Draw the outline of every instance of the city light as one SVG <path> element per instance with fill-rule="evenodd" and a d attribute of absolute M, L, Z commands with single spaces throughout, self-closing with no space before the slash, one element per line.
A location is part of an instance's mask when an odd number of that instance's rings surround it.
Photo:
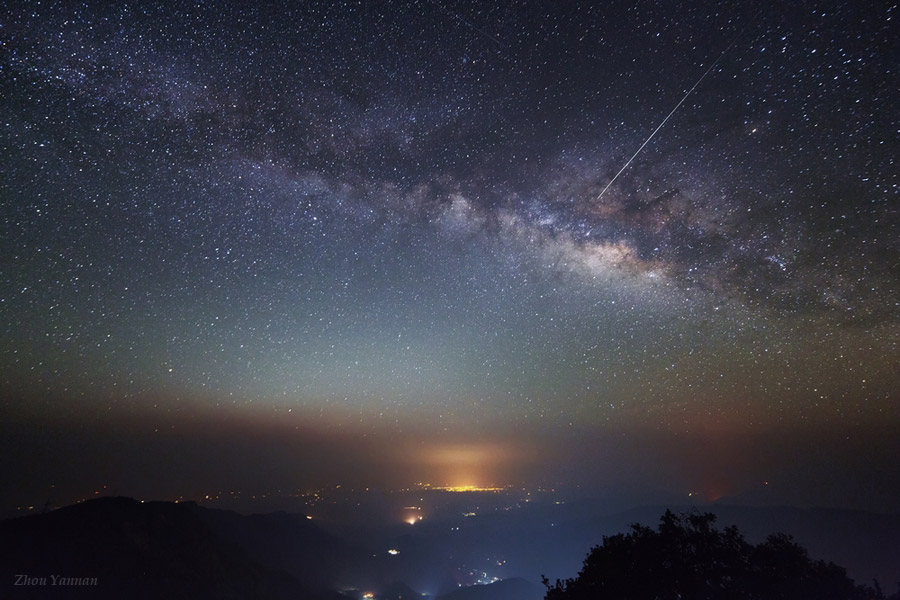
<path fill-rule="evenodd" d="M 507 488 L 499 487 L 483 487 L 471 485 L 464 485 L 460 486 L 450 486 L 434 487 L 430 489 L 457 493 L 470 492 L 488 492 L 497 493 L 505 490 Z"/>

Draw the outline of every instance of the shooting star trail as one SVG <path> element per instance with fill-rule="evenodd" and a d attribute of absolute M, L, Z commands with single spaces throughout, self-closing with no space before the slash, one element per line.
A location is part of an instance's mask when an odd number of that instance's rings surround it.
<path fill-rule="evenodd" d="M 711 71 L 712 71 L 721 59 L 736 42 L 736 37 L 722 52 L 719 56 L 701 76 L 666 117 L 662 121 L 633 155 L 616 174 L 599 194 L 596 200 L 600 200 L 604 194 L 621 174 L 631 163 L 656 134 L 665 124 Z"/>

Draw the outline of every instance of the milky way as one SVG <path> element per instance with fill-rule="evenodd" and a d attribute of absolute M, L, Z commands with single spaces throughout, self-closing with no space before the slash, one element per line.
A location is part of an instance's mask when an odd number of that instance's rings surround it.
<path fill-rule="evenodd" d="M 622 431 L 748 431 L 813 422 L 839 428 L 898 422 L 900 301 L 898 5 L 808 3 L 758 10 L 722 2 L 580 4 L 342 3 L 227 4 L 17 4 L 0 21 L 2 179 L 0 303 L 4 410 L 38 416 L 136 412 L 152 423 L 186 407 L 207 414 L 238 408 L 261 419 L 285 419 L 372 432 L 418 428 L 447 433 L 608 427 Z M 603 188 L 705 70 L 734 42 L 667 123 L 604 193 Z"/>

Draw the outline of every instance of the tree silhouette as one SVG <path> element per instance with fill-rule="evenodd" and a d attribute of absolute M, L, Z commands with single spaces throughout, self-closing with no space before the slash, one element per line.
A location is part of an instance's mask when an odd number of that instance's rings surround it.
<path fill-rule="evenodd" d="M 546 600 L 801 600 L 875 600 L 884 597 L 879 590 L 856 585 L 843 568 L 831 563 L 811 560 L 804 549 L 786 535 L 773 535 L 757 546 L 749 544 L 734 526 L 721 531 L 715 528 L 715 514 L 676 514 L 666 510 L 656 530 L 637 524 L 631 525 L 631 533 L 604 536 L 602 545 L 593 548 L 585 559 L 583 568 L 577 577 L 552 584 L 543 576 L 543 581 L 547 589 Z"/>

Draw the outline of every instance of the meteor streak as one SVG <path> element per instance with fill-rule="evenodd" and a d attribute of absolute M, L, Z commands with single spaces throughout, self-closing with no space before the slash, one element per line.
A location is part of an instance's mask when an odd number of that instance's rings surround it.
<path fill-rule="evenodd" d="M 701 76 L 666 117 L 662 121 L 633 155 L 616 174 L 599 194 L 596 200 L 600 200 L 604 194 L 619 176 L 631 163 L 656 134 L 665 124 L 703 80 L 715 67 L 728 50 L 733 46 L 737 39 L 736 37 L 722 52 L 719 56 Z"/>

